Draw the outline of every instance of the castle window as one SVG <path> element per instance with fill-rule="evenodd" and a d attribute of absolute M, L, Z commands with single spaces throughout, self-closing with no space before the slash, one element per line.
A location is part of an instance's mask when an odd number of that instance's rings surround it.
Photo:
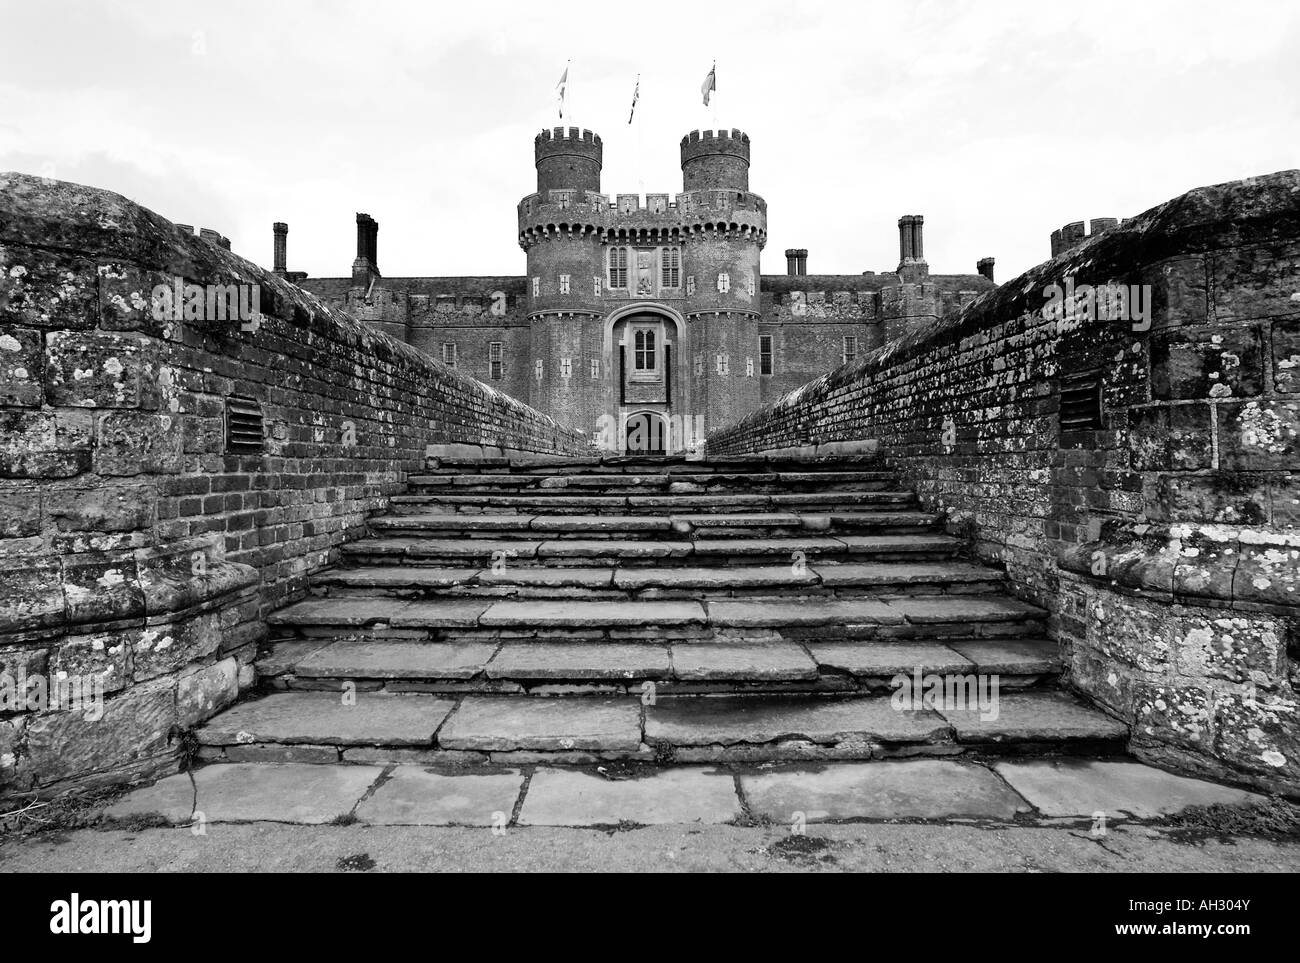
<path fill-rule="evenodd" d="M 532 297 L 537 298 L 540 294 L 540 278 L 536 276 L 532 278 Z"/>
<path fill-rule="evenodd" d="M 751 378 L 754 374 L 754 362 L 752 357 L 746 357 L 746 376 Z"/>
<path fill-rule="evenodd" d="M 698 376 L 702 375 L 704 370 L 704 355 L 701 353 L 696 353 L 694 361 L 695 374 Z"/>
<path fill-rule="evenodd" d="M 457 345 L 452 342 L 444 342 L 442 345 L 442 360 L 445 365 L 452 368 L 457 368 Z"/>
<path fill-rule="evenodd" d="M 724 353 L 716 355 L 716 370 L 719 375 L 729 375 L 729 355 Z"/>
<path fill-rule="evenodd" d="M 730 283 L 729 273 L 723 272 L 718 274 L 717 283 L 717 290 L 722 293 L 729 293 Z"/>
<path fill-rule="evenodd" d="M 543 360 L 539 359 L 535 361 L 535 377 L 538 382 L 542 381 L 544 374 L 544 365 Z"/>
<path fill-rule="evenodd" d="M 560 364 L 560 373 L 561 377 L 567 379 L 571 377 L 572 371 L 571 358 L 562 358 Z"/>
<path fill-rule="evenodd" d="M 760 375 L 771 375 L 773 372 L 773 340 L 771 335 L 760 336 L 760 363 L 759 367 Z"/>
<path fill-rule="evenodd" d="M 635 371 L 650 372 L 656 371 L 657 366 L 657 357 L 655 331 L 642 329 L 635 332 L 634 350 L 635 366 Z"/>
<path fill-rule="evenodd" d="M 628 285 L 628 247 L 616 246 L 609 249 L 608 262 L 608 284 L 611 289 L 626 289 Z"/>
<path fill-rule="evenodd" d="M 593 277 L 593 297 L 599 298 L 602 292 L 601 289 L 602 285 L 601 278 L 597 277 Z"/>
<path fill-rule="evenodd" d="M 570 275 L 566 274 L 560 274 L 559 279 L 560 293 L 567 296 L 570 292 Z"/>
<path fill-rule="evenodd" d="M 680 249 L 675 247 L 667 247 L 662 250 L 661 257 L 661 285 L 666 288 L 680 288 Z"/>
<path fill-rule="evenodd" d="M 747 292 L 750 296 L 754 296 L 756 285 L 753 273 L 750 273 L 747 278 L 746 284 Z"/>
<path fill-rule="evenodd" d="M 599 378 L 600 366 L 600 361 L 594 358 L 590 360 L 590 377 L 593 381 Z"/>
<path fill-rule="evenodd" d="M 503 342 L 495 341 L 489 343 L 489 376 L 490 380 L 498 381 L 502 380 L 503 374 Z"/>
<path fill-rule="evenodd" d="M 687 276 L 686 282 L 686 291 L 688 296 L 693 296 L 695 292 L 695 276 Z"/>
<path fill-rule="evenodd" d="M 847 363 L 853 361 L 857 352 L 857 336 L 845 336 L 843 339 L 842 362 Z"/>

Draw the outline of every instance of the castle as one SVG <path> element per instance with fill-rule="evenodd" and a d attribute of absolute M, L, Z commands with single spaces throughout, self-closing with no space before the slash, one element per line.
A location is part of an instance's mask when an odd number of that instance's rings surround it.
<path fill-rule="evenodd" d="M 603 141 L 588 130 L 556 128 L 534 138 L 537 190 L 518 203 L 518 241 L 527 256 L 525 276 L 383 278 L 377 263 L 377 222 L 367 214 L 357 214 L 357 255 L 348 278 L 311 278 L 286 271 L 287 224 L 275 224 L 275 270 L 330 303 L 586 434 L 604 449 L 672 452 L 697 445 L 705 432 L 725 425 L 928 320 L 947 314 L 993 286 L 993 258 L 979 260 L 976 274 L 931 275 L 924 256 L 922 216 L 910 214 L 899 219 L 900 262 L 894 271 L 851 275 L 808 275 L 806 249 L 786 250 L 786 275 L 762 275 L 759 261 L 767 239 L 767 203 L 749 188 L 751 139 L 739 130 L 694 131 L 680 141 L 683 192 L 676 194 L 602 194 Z"/>

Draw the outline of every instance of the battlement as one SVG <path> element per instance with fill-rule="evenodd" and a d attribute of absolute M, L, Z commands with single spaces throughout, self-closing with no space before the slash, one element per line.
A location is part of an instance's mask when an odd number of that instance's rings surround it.
<path fill-rule="evenodd" d="M 743 158 L 747 163 L 750 159 L 750 139 L 748 135 L 737 129 L 732 130 L 704 131 L 695 130 L 683 137 L 680 144 L 682 162 L 707 154 L 727 154 Z"/>
<path fill-rule="evenodd" d="M 1123 223 L 1123 219 L 1106 217 L 1092 219 L 1089 224 L 1091 231 L 1087 230 L 1083 221 L 1073 222 L 1051 233 L 1051 256 L 1055 257 Z"/>
<path fill-rule="evenodd" d="M 541 131 L 535 138 L 535 158 L 559 154 L 574 153 L 602 158 L 603 146 L 600 136 L 587 129 L 557 127 Z"/>

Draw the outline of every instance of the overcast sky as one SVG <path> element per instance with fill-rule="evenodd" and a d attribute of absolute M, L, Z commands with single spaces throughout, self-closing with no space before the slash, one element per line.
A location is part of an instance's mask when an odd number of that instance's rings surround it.
<path fill-rule="evenodd" d="M 765 272 L 783 273 L 785 247 L 807 247 L 812 274 L 892 270 L 898 259 L 896 219 L 907 212 L 926 215 L 926 257 L 935 273 L 973 272 L 977 258 L 994 255 L 1003 281 L 1047 258 L 1050 231 L 1072 220 L 1134 214 L 1193 187 L 1300 166 L 1300 4 L 1296 0 L 1025 2 L 850 2 L 698 0 L 639 4 L 360 2 L 85 2 L 0 0 L 0 167 L 113 189 L 176 221 L 212 227 L 232 238 L 234 251 L 269 267 L 273 220 L 289 222 L 289 267 L 319 276 L 346 275 L 355 252 L 355 211 L 379 220 L 379 266 L 385 275 L 523 274 L 525 258 L 516 243 L 515 203 L 535 188 L 531 141 L 538 129 L 558 124 L 553 88 L 569 59 L 571 104 L 564 120 L 600 132 L 605 143 L 604 192 L 679 192 L 678 141 L 691 128 L 739 127 L 752 137 L 751 187 L 770 203 Z M 698 88 L 716 58 L 716 108 L 703 108 Z M 642 79 L 637 124 L 626 123 L 637 73 Z"/>

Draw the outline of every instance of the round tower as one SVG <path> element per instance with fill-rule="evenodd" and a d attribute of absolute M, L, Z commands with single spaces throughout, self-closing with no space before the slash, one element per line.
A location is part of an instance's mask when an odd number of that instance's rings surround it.
<path fill-rule="evenodd" d="M 535 139 L 535 162 L 537 173 L 537 190 L 544 198 L 549 190 L 572 190 L 599 193 L 603 156 L 603 149 L 600 137 L 587 130 L 558 127 L 540 132 Z"/>
<path fill-rule="evenodd" d="M 729 131 L 693 131 L 682 139 L 680 147 L 684 190 L 721 189 L 740 191 L 749 191 L 750 140 L 747 134 L 735 129 Z"/>

